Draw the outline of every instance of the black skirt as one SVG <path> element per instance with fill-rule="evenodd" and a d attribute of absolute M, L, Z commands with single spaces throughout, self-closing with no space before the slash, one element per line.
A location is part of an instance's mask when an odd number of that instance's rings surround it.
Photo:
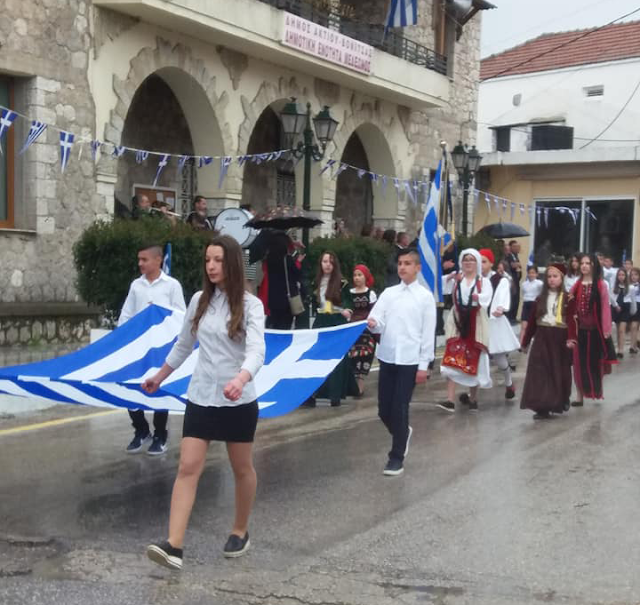
<path fill-rule="evenodd" d="M 521 321 L 530 321 L 531 319 L 530 317 L 531 311 L 534 305 L 535 301 L 525 301 L 524 303 L 523 301 L 521 316 Z"/>
<path fill-rule="evenodd" d="M 612 318 L 613 323 L 626 323 L 631 321 L 630 307 L 630 303 L 623 302 L 620 307 L 620 311 L 617 311 L 615 306 L 611 306 Z"/>
<path fill-rule="evenodd" d="M 248 443 L 253 442 L 257 425 L 259 408 L 256 400 L 250 403 L 233 406 L 216 407 L 212 406 L 202 406 L 188 402 L 184 416 L 183 429 L 183 437 L 191 437 L 209 441 L 216 441 Z"/>

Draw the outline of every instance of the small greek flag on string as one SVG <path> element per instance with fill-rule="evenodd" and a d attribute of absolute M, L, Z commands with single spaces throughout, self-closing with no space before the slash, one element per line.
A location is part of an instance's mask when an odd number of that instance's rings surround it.
<path fill-rule="evenodd" d="M 137 150 L 136 153 L 136 163 L 141 164 L 147 159 L 149 155 L 148 151 L 141 150 Z"/>
<path fill-rule="evenodd" d="M 163 260 L 162 270 L 165 274 L 171 276 L 172 247 L 171 242 L 167 242 L 165 246 Z"/>
<path fill-rule="evenodd" d="M 47 124 L 36 120 L 33 120 L 27 138 L 23 147 L 19 153 L 22 154 L 32 145 L 47 128 Z"/>
<path fill-rule="evenodd" d="M 1 141 L 4 134 L 11 126 L 17 117 L 17 114 L 9 109 L 3 108 L 0 114 L 0 154 L 2 154 L 2 150 Z"/>
<path fill-rule="evenodd" d="M 169 154 L 164 154 L 161 159 L 158 165 L 157 171 L 153 182 L 153 187 L 156 187 L 160 176 L 163 170 L 167 165 L 169 156 Z"/>
<path fill-rule="evenodd" d="M 96 140 L 92 140 L 90 144 L 91 144 L 92 153 L 92 157 L 94 161 L 95 162 L 98 150 L 102 145 L 101 141 Z"/>
<path fill-rule="evenodd" d="M 118 146 L 114 145 L 113 154 L 114 157 L 118 158 L 122 156 L 125 152 L 128 149 L 124 146 Z"/>
<path fill-rule="evenodd" d="M 389 11 L 386 22 L 386 29 L 394 27 L 403 27 L 417 24 L 417 0 L 391 0 Z"/>
<path fill-rule="evenodd" d="M 73 146 L 75 136 L 72 133 L 64 131 L 60 131 L 60 146 L 61 168 L 61 172 L 64 172 L 68 163 L 72 146 Z"/>

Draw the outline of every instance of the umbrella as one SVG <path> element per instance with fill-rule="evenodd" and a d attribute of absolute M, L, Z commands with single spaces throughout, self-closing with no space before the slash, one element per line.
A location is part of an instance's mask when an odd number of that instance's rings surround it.
<path fill-rule="evenodd" d="M 253 242 L 249 246 L 249 263 L 253 264 L 264 259 L 271 246 L 280 238 L 285 238 L 287 247 L 291 244 L 291 240 L 287 234 L 282 231 L 271 229 L 261 229 Z"/>
<path fill-rule="evenodd" d="M 295 206 L 278 206 L 263 213 L 257 215 L 246 223 L 246 227 L 252 227 L 258 229 L 267 228 L 284 230 L 294 228 L 311 228 L 323 223 L 320 219 L 299 207 Z"/>
<path fill-rule="evenodd" d="M 505 222 L 500 222 L 498 223 L 490 224 L 480 229 L 478 233 L 486 234 L 495 239 L 501 239 L 515 237 L 524 237 L 530 235 L 528 231 L 516 224 Z"/>

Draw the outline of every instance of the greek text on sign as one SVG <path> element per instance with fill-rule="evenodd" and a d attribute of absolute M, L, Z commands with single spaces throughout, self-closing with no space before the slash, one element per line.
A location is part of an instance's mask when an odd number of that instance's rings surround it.
<path fill-rule="evenodd" d="M 281 42 L 285 45 L 306 53 L 355 71 L 366 74 L 371 74 L 371 61 L 374 48 L 337 32 L 286 12 L 284 12 L 284 24 Z"/>

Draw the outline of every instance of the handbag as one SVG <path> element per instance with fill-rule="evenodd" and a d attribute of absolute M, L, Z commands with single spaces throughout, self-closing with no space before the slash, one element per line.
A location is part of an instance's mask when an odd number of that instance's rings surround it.
<path fill-rule="evenodd" d="M 456 369 L 468 375 L 477 375 L 481 350 L 466 340 L 458 337 L 447 340 L 445 351 L 441 364 L 446 367 Z"/>
<path fill-rule="evenodd" d="M 301 298 L 300 294 L 292 296 L 291 295 L 288 276 L 287 259 L 286 255 L 283 259 L 284 265 L 284 270 L 287 295 L 291 312 L 293 316 L 297 316 L 304 312 L 304 305 Z"/>

